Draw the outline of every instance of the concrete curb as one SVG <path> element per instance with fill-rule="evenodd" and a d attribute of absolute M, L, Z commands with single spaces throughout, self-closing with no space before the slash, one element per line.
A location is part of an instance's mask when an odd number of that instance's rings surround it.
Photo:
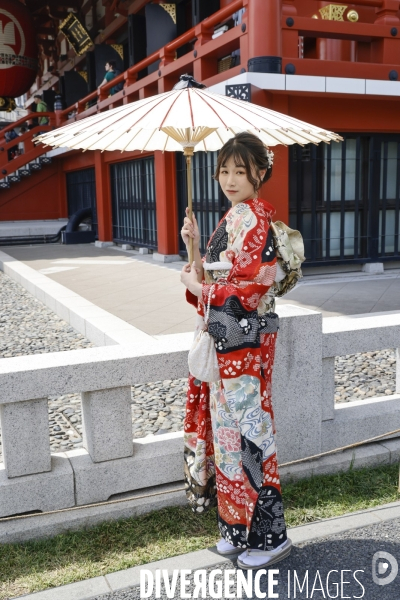
<path fill-rule="evenodd" d="M 186 569 L 196 570 L 208 568 L 228 561 L 218 554 L 214 547 L 127 569 L 68 585 L 18 597 L 28 600 L 78 600 L 90 600 L 99 595 L 117 591 L 139 585 L 140 581 L 140 570 L 146 569 L 154 573 L 158 569 L 167 569 L 170 575 L 173 570 Z M 288 534 L 293 543 L 297 545 L 333 535 L 392 520 L 400 517 L 400 501 L 365 510 L 346 514 L 342 516 L 323 520 L 289 529 Z"/>
<path fill-rule="evenodd" d="M 97 346 L 115 345 L 119 344 L 148 342 L 154 338 L 123 320 L 104 310 L 62 285 L 54 281 L 4 252 L 0 251 L 0 269 L 14 280 L 93 343 Z"/>

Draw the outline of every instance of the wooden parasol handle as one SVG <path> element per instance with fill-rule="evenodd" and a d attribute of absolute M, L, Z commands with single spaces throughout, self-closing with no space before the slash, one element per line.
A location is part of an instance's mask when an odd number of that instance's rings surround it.
<path fill-rule="evenodd" d="M 187 203 L 189 210 L 189 217 L 192 221 L 192 181 L 191 164 L 191 160 L 194 151 L 193 147 L 186 147 L 184 150 L 184 155 L 186 156 L 187 186 Z M 193 261 L 194 257 L 193 248 L 193 238 L 189 238 L 189 249 L 188 253 L 189 263 L 191 265 Z"/>

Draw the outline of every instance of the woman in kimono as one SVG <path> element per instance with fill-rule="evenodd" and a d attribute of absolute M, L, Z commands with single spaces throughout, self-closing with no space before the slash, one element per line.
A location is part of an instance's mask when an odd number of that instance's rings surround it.
<path fill-rule="evenodd" d="M 220 152 L 215 175 L 232 206 L 220 222 L 209 241 L 205 258 L 201 258 L 199 250 L 200 236 L 195 216 L 192 221 L 186 216 L 181 233 L 186 246 L 193 238 L 194 262 L 182 269 L 181 280 L 187 289 L 186 299 L 196 307 L 202 323 L 205 307 L 210 304 L 208 330 L 215 340 L 220 376 L 220 381 L 209 384 L 189 376 L 184 432 L 185 454 L 185 476 L 188 498 L 193 510 L 202 512 L 214 504 L 216 491 L 218 510 L 218 525 L 222 537 L 217 546 L 218 552 L 226 557 L 241 552 L 237 564 L 244 569 L 260 568 L 278 562 L 290 554 L 292 541 L 287 539 L 274 438 L 275 429 L 271 397 L 271 380 L 279 317 L 274 313 L 273 284 L 277 278 L 277 264 L 272 235 L 269 224 L 276 210 L 266 201 L 258 198 L 258 189 L 271 176 L 273 155 L 255 135 L 241 132 L 226 143 Z"/>

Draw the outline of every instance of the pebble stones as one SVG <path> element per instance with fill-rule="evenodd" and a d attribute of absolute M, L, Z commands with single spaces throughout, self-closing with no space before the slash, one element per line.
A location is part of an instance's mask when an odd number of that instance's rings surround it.
<path fill-rule="evenodd" d="M 132 389 L 132 410 L 133 432 L 134 439 L 148 435 L 154 435 L 182 430 L 185 411 L 185 405 L 187 386 L 187 378 L 182 379 L 159 381 L 154 383 L 140 384 L 135 385 Z"/>
<path fill-rule="evenodd" d="M 19 356 L 88 348 L 94 345 L 34 297 L 21 286 L 6 275 L 0 272 L 0 358 L 5 358 Z"/>
<path fill-rule="evenodd" d="M 396 364 L 395 349 L 386 350 L 335 357 L 335 402 L 340 403 L 366 399 L 371 397 L 392 395 L 396 393 Z"/>
<path fill-rule="evenodd" d="M 82 424 L 80 394 L 70 394 L 59 397 L 49 397 L 49 420 L 50 448 L 51 452 L 57 452 L 69 450 L 82 446 Z"/>

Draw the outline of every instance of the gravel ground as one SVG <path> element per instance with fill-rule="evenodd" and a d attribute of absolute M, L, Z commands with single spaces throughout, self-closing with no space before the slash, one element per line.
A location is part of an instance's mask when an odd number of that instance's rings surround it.
<path fill-rule="evenodd" d="M 335 362 L 335 402 L 348 402 L 364 399 L 375 396 L 382 396 L 395 394 L 396 382 L 396 357 L 394 348 L 377 352 L 359 353 L 359 354 L 336 357 Z"/>
<path fill-rule="evenodd" d="M 95 346 L 54 313 L 8 276 L 0 272 L 0 357 L 6 358 L 31 354 L 38 354 L 87 348 Z"/>
<path fill-rule="evenodd" d="M 265 597 L 294 598 L 302 599 L 311 598 L 318 600 L 325 598 L 363 598 L 367 600 L 400 600 L 400 574 L 390 583 L 379 585 L 372 581 L 372 562 L 374 554 L 380 550 L 389 553 L 399 562 L 400 519 L 394 520 L 319 539 L 295 546 L 289 558 L 273 566 L 273 569 L 279 569 L 279 573 L 272 576 L 279 582 L 273 590 L 278 596 L 268 595 L 267 575 L 260 576 L 260 594 L 265 593 Z M 99 596 L 92 600 L 140 600 L 141 596 L 139 586 L 122 591 Z M 293 584 L 295 570 L 301 587 L 308 571 L 308 594 L 306 584 L 301 592 L 298 586 L 295 594 Z M 235 563 L 223 562 L 207 570 L 207 574 L 216 569 L 226 570 L 234 568 Z M 385 561 L 377 560 L 375 571 L 381 581 L 391 574 L 391 567 L 387 567 L 383 574 L 379 574 L 377 566 Z M 194 589 L 193 577 L 189 576 L 190 584 L 187 588 L 187 597 L 192 598 Z M 166 599 L 165 587 L 161 585 L 161 595 L 145 596 L 152 600 L 156 598 Z M 203 595 L 198 596 L 209 599 L 228 597 L 223 595 Z M 257 598 L 253 587 L 253 595 L 243 594 L 242 598 Z M 178 578 L 178 586 L 174 598 L 181 598 Z M 288 574 L 290 570 L 290 587 L 288 583 Z M 344 583 L 341 591 L 341 576 Z M 234 573 L 231 579 L 236 580 Z M 233 585 L 231 591 L 237 589 Z M 339 587 L 334 586 L 338 581 Z M 328 581 L 327 577 L 331 570 Z M 230 597 L 240 597 L 236 595 Z"/>
<path fill-rule="evenodd" d="M 94 345 L 30 294 L 22 287 L 0 271 L 0 358 L 50 352 L 63 351 L 93 347 Z M 336 357 L 335 388 L 335 402 L 346 402 L 395 393 L 396 361 L 394 350 L 389 349 L 383 351 Z M 138 385 L 132 387 L 132 418 L 134 438 L 181 430 L 183 422 L 186 388 L 186 379 L 160 381 Z M 49 397 L 49 419 L 51 452 L 57 452 L 71 449 L 82 446 L 82 420 L 79 394 L 69 394 L 59 397 Z M 1 437 L 0 439 L 0 461 L 1 457 Z"/>

